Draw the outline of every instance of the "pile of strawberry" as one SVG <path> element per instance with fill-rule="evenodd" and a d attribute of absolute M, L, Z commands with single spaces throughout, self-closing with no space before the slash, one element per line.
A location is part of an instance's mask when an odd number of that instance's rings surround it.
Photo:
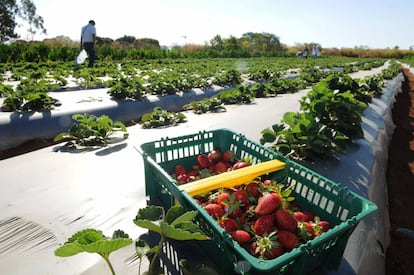
<path fill-rule="evenodd" d="M 218 224 L 228 232 L 234 240 L 255 257 L 263 259 L 273 259 L 318 236 L 330 228 L 329 222 L 321 220 L 309 211 L 301 210 L 292 197 L 290 188 L 285 188 L 282 191 L 283 186 L 271 180 L 258 180 L 229 189 L 216 190 L 202 196 L 195 196 L 194 198 L 207 212 L 212 217 L 217 220 Z"/>
<path fill-rule="evenodd" d="M 207 153 L 197 155 L 191 168 L 192 169 L 186 169 L 186 167 L 180 164 L 175 166 L 174 170 L 171 175 L 176 180 L 179 185 L 185 184 L 190 182 L 229 171 L 239 169 L 250 165 L 249 160 L 237 160 L 234 153 L 230 150 L 222 151 L 219 149 L 214 149 Z"/>

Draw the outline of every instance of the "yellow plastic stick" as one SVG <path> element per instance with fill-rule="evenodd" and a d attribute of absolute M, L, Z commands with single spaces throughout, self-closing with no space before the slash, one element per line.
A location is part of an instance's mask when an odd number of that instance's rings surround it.
<path fill-rule="evenodd" d="M 277 160 L 272 160 L 261 163 L 235 170 L 205 178 L 192 182 L 178 186 L 182 190 L 186 191 L 190 195 L 192 196 L 208 192 L 215 189 L 224 188 L 230 188 L 244 183 L 248 183 L 254 179 L 264 174 L 284 169 L 285 167 L 285 163 L 281 161 Z"/>

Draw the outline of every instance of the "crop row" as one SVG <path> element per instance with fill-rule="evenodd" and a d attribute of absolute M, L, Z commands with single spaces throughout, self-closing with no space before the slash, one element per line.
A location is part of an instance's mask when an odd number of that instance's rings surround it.
<path fill-rule="evenodd" d="M 278 80 L 290 73 L 300 73 L 307 82 L 316 82 L 315 75 L 322 72 L 340 68 L 345 72 L 353 72 L 361 69 L 366 70 L 382 65 L 384 60 L 351 59 L 347 58 L 323 58 L 315 60 L 288 58 L 260 58 L 256 59 L 188 59 L 142 60 L 132 60 L 121 63 L 107 62 L 95 68 L 74 68 L 72 63 L 60 64 L 51 62 L 41 63 L 0 64 L 2 84 L 0 86 L 0 95 L 7 97 L 2 107 L 2 111 L 33 111 L 51 109 L 60 103 L 44 94 L 50 91 L 105 87 L 109 89 L 108 92 L 114 100 L 130 99 L 135 100 L 140 100 L 148 94 L 160 95 L 175 94 L 179 92 L 187 92 L 194 88 L 207 89 L 215 85 L 222 87 L 230 87 L 246 81 L 265 82 Z M 27 104 L 28 101 L 36 101 L 36 104 Z M 10 81 L 14 81 L 15 86 L 9 85 Z"/>

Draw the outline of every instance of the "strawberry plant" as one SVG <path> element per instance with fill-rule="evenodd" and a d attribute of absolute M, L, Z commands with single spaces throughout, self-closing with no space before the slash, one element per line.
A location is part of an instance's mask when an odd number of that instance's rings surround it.
<path fill-rule="evenodd" d="M 114 84 L 110 89 L 109 88 L 108 94 L 113 98 L 117 100 L 124 99 L 131 99 L 138 100 L 142 99 L 144 90 L 144 88 L 140 79 L 135 77 L 125 78 L 127 77 L 122 77 L 116 80 Z"/>
<path fill-rule="evenodd" d="M 284 155 L 295 159 L 310 160 L 333 157 L 337 152 L 345 152 L 349 138 L 345 135 L 327 126 L 316 120 L 314 116 L 309 113 L 300 113 L 288 112 L 283 115 L 282 123 L 273 125 L 272 127 L 262 130 L 262 137 L 260 140 L 260 144 L 273 143 L 268 147 Z"/>
<path fill-rule="evenodd" d="M 68 132 L 61 133 L 54 138 L 54 142 L 68 141 L 64 146 L 71 147 L 78 145 L 83 147 L 90 146 L 106 146 L 109 142 L 111 136 L 117 132 L 124 132 L 123 137 L 124 139 L 128 138 L 128 135 L 126 127 L 123 123 L 119 121 L 113 122 L 108 116 L 104 115 L 97 117 L 93 115 L 85 114 L 74 114 L 72 117 L 74 121 L 71 126 Z"/>
<path fill-rule="evenodd" d="M 15 91 L 10 91 L 10 89 L 4 91 L 8 96 L 4 99 L 3 104 L 1 108 L 2 111 L 9 112 L 16 111 L 20 112 L 41 111 L 50 110 L 57 106 L 60 106 L 61 104 L 58 100 L 51 97 L 47 94 L 43 92 L 37 92 Z"/>
<path fill-rule="evenodd" d="M 239 84 L 242 82 L 241 76 L 240 72 L 234 69 L 229 69 L 231 70 L 225 70 L 224 72 L 220 72 L 215 75 L 212 83 L 220 86 L 231 86 Z"/>
<path fill-rule="evenodd" d="M 158 259 L 158 256 L 162 251 L 164 243 L 167 239 L 182 241 L 187 240 L 207 240 L 210 238 L 203 234 L 199 227 L 194 221 L 199 212 L 195 211 L 186 211 L 182 206 L 177 205 L 173 206 L 165 213 L 164 207 L 156 206 L 148 206 L 145 208 L 139 210 L 133 222 L 138 226 L 149 230 L 159 234 L 160 236 L 159 244 L 144 253 L 151 256 L 151 261 L 149 267 L 148 274 L 153 275 L 160 274 L 156 264 Z"/>
<path fill-rule="evenodd" d="M 188 104 L 183 105 L 183 109 L 187 111 L 187 110 L 191 110 L 195 113 L 198 114 L 202 114 L 208 112 L 222 111 L 226 111 L 226 109 L 223 105 L 220 99 L 216 97 L 211 97 L 213 98 L 205 98 L 199 101 L 195 101 L 191 102 Z"/>
<path fill-rule="evenodd" d="M 186 120 L 186 116 L 182 113 L 178 113 L 172 112 L 167 111 L 158 106 L 153 108 L 153 112 L 144 114 L 141 118 L 141 123 L 143 128 L 155 128 L 173 125 L 184 122 Z"/>
<path fill-rule="evenodd" d="M 67 240 L 62 246 L 58 247 L 55 251 L 55 255 L 61 257 L 70 257 L 82 252 L 95 253 L 102 257 L 109 267 L 112 274 L 114 275 L 115 271 L 109 259 L 110 254 L 113 252 L 131 244 L 132 241 L 127 234 L 120 230 L 116 230 L 113 234 L 111 239 L 103 235 L 100 231 L 93 229 L 85 229 L 76 233 Z"/>
<path fill-rule="evenodd" d="M 159 254 L 162 253 L 164 244 L 167 239 L 180 241 L 193 240 L 207 240 L 210 238 L 203 234 L 199 227 L 194 221 L 199 212 L 195 211 L 187 211 L 182 207 L 178 205 L 172 207 L 165 213 L 164 207 L 156 206 L 149 206 L 139 209 L 133 222 L 138 226 L 147 229 L 160 235 L 160 239 L 157 245 L 151 248 L 146 241 L 138 238 L 135 242 L 136 255 L 140 260 L 137 274 L 141 274 L 141 263 L 143 256 L 147 255 L 151 258 L 147 273 L 145 274 L 152 275 L 160 274 L 159 266 L 157 263 Z M 76 233 L 72 236 L 62 245 L 55 250 L 55 255 L 61 257 L 69 257 L 83 252 L 96 253 L 104 259 L 113 275 L 115 275 L 115 271 L 109 257 L 111 253 L 133 243 L 133 240 L 125 233 L 121 230 L 114 231 L 112 238 L 106 237 L 99 231 L 95 229 L 85 229 Z M 199 267 L 195 272 L 203 270 Z M 184 266 L 188 269 L 188 263 Z"/>
<path fill-rule="evenodd" d="M 321 123 L 352 138 L 363 138 L 362 124 L 362 113 L 368 105 L 356 99 L 355 95 L 349 90 L 343 91 L 333 90 L 328 87 L 333 85 L 323 81 L 312 88 L 305 97 L 302 98 L 300 102 L 302 110 L 307 111 L 320 121 L 318 122 Z"/>

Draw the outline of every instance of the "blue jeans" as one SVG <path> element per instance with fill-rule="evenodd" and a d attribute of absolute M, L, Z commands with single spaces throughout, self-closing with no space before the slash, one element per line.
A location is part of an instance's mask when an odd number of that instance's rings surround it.
<path fill-rule="evenodd" d="M 93 67 L 95 61 L 96 55 L 96 53 L 94 47 L 94 43 L 92 42 L 86 42 L 82 44 L 84 48 L 88 54 L 88 58 L 89 62 L 88 67 Z"/>

